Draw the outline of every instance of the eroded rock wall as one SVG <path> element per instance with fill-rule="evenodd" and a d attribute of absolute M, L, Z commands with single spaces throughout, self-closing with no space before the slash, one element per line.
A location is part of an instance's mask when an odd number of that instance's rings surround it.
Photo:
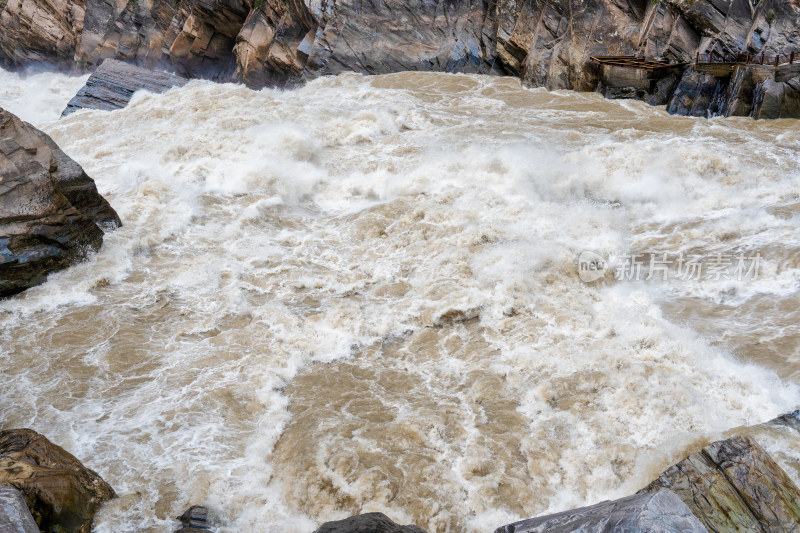
<path fill-rule="evenodd" d="M 141 66 L 171 70 L 187 77 L 243 82 L 252 87 L 292 85 L 317 76 L 348 71 L 376 74 L 410 70 L 491 73 L 518 76 L 526 86 L 596 91 L 600 84 L 600 69 L 589 60 L 592 55 L 642 55 L 690 64 L 700 52 L 772 54 L 796 50 L 800 59 L 800 5 L 797 0 L 469 0 L 51 0 L 0 0 L 0 62 L 10 69 L 43 62 L 67 69 L 90 69 L 109 56 Z M 699 89 L 700 101 L 685 101 L 693 86 L 698 84 L 696 73 L 689 70 L 655 86 L 650 93 L 630 92 L 630 96 L 661 104 L 674 100 L 676 111 L 699 115 L 712 113 L 705 89 Z M 794 84 L 783 81 L 763 89 L 768 102 L 795 98 Z M 680 81 L 682 93 L 673 98 Z"/>

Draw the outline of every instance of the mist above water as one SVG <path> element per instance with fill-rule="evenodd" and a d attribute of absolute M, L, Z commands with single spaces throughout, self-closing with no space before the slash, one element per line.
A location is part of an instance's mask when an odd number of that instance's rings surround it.
<path fill-rule="evenodd" d="M 193 503 L 217 508 L 227 531 L 311 531 L 322 521 L 375 510 L 432 532 L 491 530 L 507 521 L 632 493 L 703 440 L 736 426 L 761 422 L 800 405 L 797 307 L 800 130 L 794 121 L 676 118 L 640 102 L 604 101 L 599 95 L 522 89 L 516 79 L 415 73 L 370 77 L 342 74 L 287 92 L 196 82 L 162 95 L 138 94 L 127 109 L 113 112 L 85 111 L 55 120 L 80 81 L 47 73 L 33 83 L 1 71 L 0 104 L 42 128 L 92 176 L 125 223 L 90 261 L 49 277 L 48 282 L 0 305 L 0 425 L 32 427 L 68 449 L 103 476 L 121 495 L 97 516 L 96 531 L 171 531 L 173 518 Z M 758 279 L 581 282 L 577 257 L 582 251 L 761 255 Z M 797 481 L 799 449 L 773 435 L 765 443 Z"/>

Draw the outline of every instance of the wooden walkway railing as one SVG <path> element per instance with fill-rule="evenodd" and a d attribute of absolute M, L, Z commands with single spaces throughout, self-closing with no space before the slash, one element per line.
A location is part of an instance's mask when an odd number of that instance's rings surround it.
<path fill-rule="evenodd" d="M 781 65 L 793 64 L 797 60 L 800 64 L 800 53 L 794 52 L 769 56 L 763 53 L 759 54 L 725 53 L 711 52 L 707 54 L 696 54 L 695 67 L 699 67 L 698 70 L 709 71 L 732 71 L 736 65 L 747 64 L 753 64 L 777 67 Z M 681 67 L 692 63 L 671 63 L 666 60 L 657 60 L 634 56 L 591 56 L 590 60 L 595 63 L 603 65 L 643 70 L 651 72 L 678 67 Z"/>
<path fill-rule="evenodd" d="M 763 53 L 759 54 L 746 54 L 722 53 L 712 52 L 708 54 L 697 54 L 695 64 L 756 64 L 772 66 L 776 67 L 782 64 L 793 64 L 797 59 L 800 63 L 800 55 L 793 52 L 789 54 L 779 54 L 772 56 L 767 56 Z"/>
<path fill-rule="evenodd" d="M 658 70 L 679 66 L 682 64 L 672 64 L 668 61 L 664 60 L 649 60 L 645 58 L 633 56 L 591 56 L 590 60 L 598 64 L 643 70 L 652 72 Z"/>

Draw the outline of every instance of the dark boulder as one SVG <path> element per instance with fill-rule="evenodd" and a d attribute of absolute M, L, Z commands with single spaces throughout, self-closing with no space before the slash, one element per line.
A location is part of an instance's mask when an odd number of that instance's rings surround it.
<path fill-rule="evenodd" d="M 185 78 L 165 72 L 151 70 L 131 65 L 112 59 L 105 59 L 90 77 L 86 83 L 70 101 L 62 113 L 62 117 L 70 114 L 80 109 L 89 109 L 112 110 L 124 108 L 129 102 L 135 92 L 140 90 L 144 90 L 155 93 L 162 93 L 175 86 L 183 86 L 189 81 Z"/>
<path fill-rule="evenodd" d="M 86 468 L 73 456 L 41 435 L 29 429 L 0 430 L 0 485 L 12 486 L 20 491 L 40 531 L 56 531 L 60 533 L 90 533 L 93 517 L 103 503 L 115 497 L 115 491 L 97 473 Z"/>
<path fill-rule="evenodd" d="M 672 490 L 706 526 L 709 531 L 743 532 L 758 531 L 767 533 L 800 531 L 800 491 L 787 475 L 755 441 L 747 437 L 737 437 L 713 443 L 666 470 L 660 477 L 640 492 L 645 493 L 659 491 L 665 488 Z"/>
<path fill-rule="evenodd" d="M 104 229 L 113 229 L 121 224 L 119 217 L 97 190 L 94 181 L 45 134 L 0 107 L 0 297 L 12 295 L 45 281 L 47 275 L 84 258 L 88 252 L 98 250 L 102 243 Z"/>
<path fill-rule="evenodd" d="M 569 533 L 573 532 L 610 533 L 615 532 L 638 533 L 707 533 L 706 529 L 676 495 L 667 489 L 649 494 L 640 494 L 577 509 L 525 520 L 500 527 L 494 533 Z"/>
<path fill-rule="evenodd" d="M 400 525 L 394 522 L 382 513 L 376 512 L 357 515 L 342 520 L 325 522 L 313 533 L 427 533 L 419 527 L 412 525 Z"/>
<path fill-rule="evenodd" d="M 182 527 L 175 532 L 178 533 L 199 533 L 213 531 L 209 515 L 209 511 L 206 507 L 200 506 L 193 506 L 188 509 L 178 518 Z"/>

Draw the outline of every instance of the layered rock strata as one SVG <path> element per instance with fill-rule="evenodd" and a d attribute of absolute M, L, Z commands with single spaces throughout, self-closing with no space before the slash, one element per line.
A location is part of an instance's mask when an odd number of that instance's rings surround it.
<path fill-rule="evenodd" d="M 27 429 L 0 430 L 0 485 L 13 487 L 20 492 L 36 524 L 41 531 L 57 531 L 63 533 L 90 533 L 93 518 L 102 503 L 115 497 L 115 492 L 98 474 L 82 465 L 75 457 L 34 431 Z"/>
<path fill-rule="evenodd" d="M 187 79 L 167 72 L 150 70 L 111 59 L 105 59 L 88 79 L 85 86 L 70 100 L 61 116 L 66 116 L 80 109 L 89 109 L 112 110 L 124 108 L 129 102 L 135 92 L 142 90 L 155 93 L 162 93 L 173 87 L 186 85 Z"/>
<path fill-rule="evenodd" d="M 800 5 L 797 0 L 560 0 L 441 0 L 368 2 L 357 0 L 122 0 L 99 2 L 92 0 L 2 0 L 0 11 L 0 61 L 7 69 L 45 63 L 68 69 L 90 69 L 108 57 L 140 66 L 172 70 L 183 76 L 227 81 L 238 80 L 255 87 L 291 85 L 317 76 L 347 71 L 376 74 L 410 70 L 507 74 L 519 77 L 525 85 L 586 91 L 600 90 L 611 96 L 641 98 L 652 104 L 668 104 L 673 112 L 700 115 L 719 113 L 713 99 L 736 85 L 737 76 L 700 80 L 692 70 L 673 72 L 650 87 L 608 91 L 601 81 L 602 69 L 590 61 L 591 55 L 640 55 L 686 66 L 700 53 L 770 55 L 800 51 Z M 723 114 L 741 114 L 748 110 L 755 117 L 796 116 L 799 78 L 773 75 L 770 81 L 736 94 L 742 105 L 728 105 Z"/>

